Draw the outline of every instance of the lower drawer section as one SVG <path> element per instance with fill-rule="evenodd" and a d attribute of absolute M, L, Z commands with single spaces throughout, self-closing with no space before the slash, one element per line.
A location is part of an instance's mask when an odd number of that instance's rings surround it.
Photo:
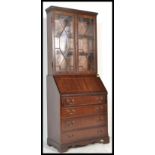
<path fill-rule="evenodd" d="M 105 127 L 101 127 L 88 129 L 79 130 L 67 132 L 62 134 L 62 142 L 63 144 L 68 143 L 76 142 L 76 141 L 88 139 L 93 138 L 104 137 L 108 136 L 108 133 L 106 125 Z"/>
<path fill-rule="evenodd" d="M 76 129 L 85 128 L 96 126 L 102 126 L 107 125 L 107 113 L 103 114 L 102 114 L 86 117 L 73 118 L 67 119 L 62 119 L 62 131 L 67 131 Z"/>
<path fill-rule="evenodd" d="M 79 117 L 91 115 L 95 115 L 96 114 L 102 113 L 102 114 L 107 112 L 107 104 L 101 104 L 97 105 L 85 106 L 74 107 L 62 108 L 61 110 L 61 114 L 62 118 L 66 118 Z"/>
<path fill-rule="evenodd" d="M 106 104 L 106 102 L 107 104 L 106 95 L 97 95 L 95 96 L 91 95 L 88 95 L 84 96 L 74 96 L 62 97 L 62 105 L 65 106 L 74 106 L 87 105 L 102 104 L 100 103 Z"/>

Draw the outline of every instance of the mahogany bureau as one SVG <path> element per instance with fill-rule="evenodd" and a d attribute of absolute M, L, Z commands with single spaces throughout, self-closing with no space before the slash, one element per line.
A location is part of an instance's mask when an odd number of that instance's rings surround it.
<path fill-rule="evenodd" d="M 63 8 L 52 6 L 46 9 L 47 15 L 47 34 L 48 56 L 48 64 L 47 87 L 47 104 L 48 126 L 48 135 L 47 142 L 49 146 L 55 146 L 61 153 L 71 147 L 75 147 L 98 142 L 99 143 L 108 143 L 109 141 L 108 130 L 107 91 L 97 72 L 97 39 L 96 19 L 97 13 L 79 10 Z"/>

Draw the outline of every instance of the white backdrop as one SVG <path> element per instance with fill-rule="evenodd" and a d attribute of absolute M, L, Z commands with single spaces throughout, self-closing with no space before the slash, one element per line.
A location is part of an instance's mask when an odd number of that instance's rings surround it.
<path fill-rule="evenodd" d="M 46 90 L 46 85 L 47 65 L 47 45 L 46 18 L 46 14 L 45 9 L 52 5 L 54 6 L 65 7 L 76 9 L 80 9 L 82 10 L 98 12 L 97 21 L 97 33 L 98 61 L 98 72 L 108 91 L 108 114 L 109 122 L 108 120 L 109 126 L 109 134 L 111 138 L 112 132 L 112 82 L 112 3 L 110 2 L 62 2 L 44 2 L 43 5 L 43 18 L 44 16 L 43 22 L 44 20 L 43 27 L 43 43 L 44 63 L 44 82 L 43 109 L 44 109 L 43 116 L 43 137 L 44 143 L 46 143 L 47 137 L 47 111 Z"/>
<path fill-rule="evenodd" d="M 13 154 L 26 155 L 30 153 L 36 155 L 40 154 L 41 148 L 41 74 L 41 8 L 40 0 L 29 0 L 25 1 L 17 0 L 0 1 L 0 17 L 1 21 L 0 30 L 0 39 L 1 43 L 0 48 L 0 124 L 0 144 L 1 148 L 0 153 L 4 155 Z M 154 121 L 155 115 L 155 99 L 154 95 L 155 81 L 155 75 L 154 71 L 155 65 L 155 47 L 154 43 L 155 29 L 155 22 L 154 18 L 155 14 L 155 0 L 115 0 L 115 18 L 114 16 L 115 24 L 115 63 L 114 61 L 115 69 L 115 109 L 114 119 L 115 127 L 115 155 L 124 155 L 139 154 L 143 155 L 150 154 L 155 154 L 154 144 L 155 132 L 155 125 Z M 102 51 L 98 49 L 99 55 L 102 55 L 102 62 L 99 58 L 99 72 L 108 90 L 109 88 L 107 79 L 109 69 L 105 66 L 111 63 L 106 63 L 109 52 L 103 50 L 105 46 L 101 45 L 106 43 L 99 40 L 98 46 L 102 47 Z M 78 7 L 85 10 L 90 7 L 91 7 L 90 11 L 96 8 L 94 11 L 98 10 L 105 12 L 106 9 L 103 5 L 95 6 L 96 4 L 84 6 L 82 2 L 80 6 L 76 5 L 75 8 Z M 103 38 L 108 31 L 101 34 L 97 34 Z M 106 26 L 106 21 L 103 25 L 104 20 L 102 20 L 102 26 Z M 101 67 L 103 68 L 104 76 L 101 73 Z M 66 6 L 64 2 L 62 6 Z M 67 4 L 68 8 L 71 4 Z M 99 31 L 106 31 L 103 29 Z"/>

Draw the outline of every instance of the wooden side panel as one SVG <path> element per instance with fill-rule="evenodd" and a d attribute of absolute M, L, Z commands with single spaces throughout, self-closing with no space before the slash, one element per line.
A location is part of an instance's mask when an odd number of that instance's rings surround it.
<path fill-rule="evenodd" d="M 60 143 L 60 127 L 61 129 L 60 124 L 60 95 L 57 88 L 54 80 L 52 76 L 47 76 L 47 108 L 48 124 L 48 139 L 50 139 L 56 142 L 56 143 Z"/>
<path fill-rule="evenodd" d="M 48 75 L 51 75 L 52 73 L 53 59 L 53 57 L 52 46 L 53 48 L 52 43 L 52 12 L 49 12 L 47 15 L 47 45 L 48 53 L 47 51 L 48 61 Z"/>

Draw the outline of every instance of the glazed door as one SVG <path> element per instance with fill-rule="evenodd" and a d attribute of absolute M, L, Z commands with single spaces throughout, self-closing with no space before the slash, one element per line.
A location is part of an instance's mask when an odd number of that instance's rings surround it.
<path fill-rule="evenodd" d="M 69 73 L 75 72 L 75 48 L 74 25 L 75 17 L 73 14 L 58 12 L 54 14 L 54 52 L 55 59 L 54 60 L 54 68 L 55 72 L 62 74 L 67 73 L 71 74 Z"/>
<path fill-rule="evenodd" d="M 96 30 L 95 26 L 96 26 L 95 22 L 97 22 L 94 20 L 96 19 L 91 16 L 90 16 L 80 15 L 82 16 L 78 16 L 78 41 L 77 54 L 78 58 L 77 60 L 78 64 L 77 69 L 78 67 L 78 72 L 83 73 L 94 73 L 96 70 L 96 40 L 95 33 L 96 35 Z"/>

